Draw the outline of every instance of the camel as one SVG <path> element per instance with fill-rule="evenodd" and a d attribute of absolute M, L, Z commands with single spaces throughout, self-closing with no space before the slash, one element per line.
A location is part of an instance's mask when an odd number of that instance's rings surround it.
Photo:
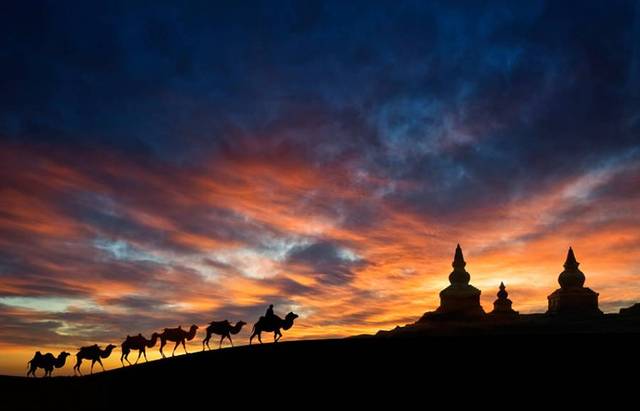
<path fill-rule="evenodd" d="M 185 343 L 185 341 L 191 341 L 195 337 L 198 326 L 194 324 L 190 328 L 188 332 L 184 330 L 180 326 L 177 328 L 165 328 L 163 332 L 159 336 L 161 343 L 160 348 L 160 352 L 163 358 L 167 358 L 166 357 L 163 352 L 163 348 L 168 340 L 176 343 L 172 352 L 172 356 L 174 356 L 176 348 L 181 344 L 188 355 Z"/>
<path fill-rule="evenodd" d="M 120 359 L 124 368 L 124 359 L 131 365 L 133 364 L 128 360 L 128 356 L 131 350 L 138 350 L 139 352 L 138 356 L 134 364 L 137 364 L 141 356 L 144 355 L 145 361 L 148 361 L 146 354 L 146 348 L 151 348 L 155 345 L 158 338 L 159 334 L 154 332 L 150 340 L 147 340 L 141 333 L 136 336 L 130 336 L 128 335 L 126 339 L 121 345 L 122 354 Z"/>
<path fill-rule="evenodd" d="M 43 368 L 45 371 L 44 377 L 51 376 L 52 372 L 54 368 L 59 368 L 64 367 L 67 357 L 71 354 L 63 351 L 59 354 L 57 358 L 51 353 L 47 353 L 43 355 L 40 351 L 37 351 L 34 356 L 33 359 L 28 362 L 29 369 L 26 376 L 33 375 L 35 378 L 35 371 L 39 368 Z"/>
<path fill-rule="evenodd" d="M 233 327 L 228 320 L 218 322 L 214 321 L 206 328 L 206 336 L 202 343 L 204 352 L 205 348 L 205 344 L 210 350 L 209 341 L 212 334 L 216 334 L 221 336 L 219 344 L 219 348 L 221 348 L 222 342 L 226 337 L 230 342 L 233 348 L 233 343 L 230 335 L 234 335 L 238 334 L 246 323 L 242 321 L 238 321 Z"/>
<path fill-rule="evenodd" d="M 277 343 L 282 336 L 280 329 L 288 330 L 292 327 L 295 319 L 299 316 L 291 311 L 286 315 L 284 320 L 275 315 L 270 320 L 263 316 L 259 318 L 258 322 L 254 325 L 250 339 L 250 346 L 254 337 L 257 336 L 260 343 L 262 343 L 261 334 L 263 331 L 274 332 L 274 342 Z"/>
<path fill-rule="evenodd" d="M 103 350 L 96 344 L 91 346 L 81 347 L 76 355 L 77 361 L 73 368 L 74 368 L 74 376 L 77 372 L 81 374 L 80 368 L 83 359 L 90 360 L 92 361 L 91 366 L 91 375 L 93 370 L 94 365 L 97 361 L 100 364 L 104 372 L 104 367 L 102 363 L 101 358 L 108 358 L 116 346 L 112 344 L 107 345 L 107 347 Z"/>

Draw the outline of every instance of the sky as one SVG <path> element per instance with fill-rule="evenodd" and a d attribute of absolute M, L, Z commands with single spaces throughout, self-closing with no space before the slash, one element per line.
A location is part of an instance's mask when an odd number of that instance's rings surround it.
<path fill-rule="evenodd" d="M 225 319 L 250 323 L 235 341 L 246 345 L 251 325 L 271 303 L 281 316 L 292 310 L 300 316 L 283 340 L 338 337 L 373 332 L 412 322 L 439 305 L 438 292 L 447 285 L 456 243 L 462 246 L 473 285 L 482 290 L 481 304 L 488 312 L 503 280 L 516 309 L 523 313 L 544 312 L 569 247 L 573 247 L 589 287 L 600 293 L 600 308 L 610 313 L 640 300 L 640 4 L 632 1 L 394 1 L 144 2 L 2 2 L 0 12 L 0 374 L 22 374 L 34 351 L 76 351 L 81 345 L 120 343 L 125 336 L 196 324 L 202 328 L 188 350 L 199 350 L 207 322 Z M 119 367 L 119 347 L 105 365 Z M 73 374 L 69 363 L 58 375 Z"/>

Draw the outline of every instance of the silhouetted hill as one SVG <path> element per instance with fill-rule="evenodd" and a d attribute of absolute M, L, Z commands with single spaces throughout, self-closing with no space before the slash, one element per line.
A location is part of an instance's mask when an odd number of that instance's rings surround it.
<path fill-rule="evenodd" d="M 329 340 L 300 341 L 239 347 L 190 354 L 113 370 L 84 377 L 62 377 L 30 379 L 19 377 L 0 377 L 3 401 L 11 405 L 10 409 L 123 409 L 158 406 L 161 410 L 174 403 L 181 408 L 258 407 L 294 409 L 314 409 L 321 405 L 343 407 L 387 404 L 395 409 L 404 409 L 417 404 L 423 409 L 439 400 L 452 401 L 458 406 L 463 404 L 492 405 L 494 396 L 517 395 L 520 403 L 540 401 L 544 398 L 557 404 L 564 398 L 577 404 L 594 396 L 614 394 L 608 399 L 610 407 L 634 392 L 635 378 L 629 375 L 638 370 L 640 333 L 539 333 L 531 335 L 483 335 L 476 333 L 454 336 L 429 336 L 425 334 L 406 334 L 401 337 L 363 337 Z M 572 396 L 561 396 L 569 388 Z"/>

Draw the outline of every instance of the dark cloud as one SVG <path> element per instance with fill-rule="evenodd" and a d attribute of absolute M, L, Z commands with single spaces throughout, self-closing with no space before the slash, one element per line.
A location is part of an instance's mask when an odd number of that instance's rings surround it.
<path fill-rule="evenodd" d="M 318 241 L 309 245 L 297 246 L 292 249 L 287 255 L 286 262 L 294 267 L 299 266 L 325 283 L 329 284 L 340 285 L 350 282 L 354 276 L 354 270 L 364 267 L 369 263 L 352 252 L 352 250 L 330 241 Z"/>

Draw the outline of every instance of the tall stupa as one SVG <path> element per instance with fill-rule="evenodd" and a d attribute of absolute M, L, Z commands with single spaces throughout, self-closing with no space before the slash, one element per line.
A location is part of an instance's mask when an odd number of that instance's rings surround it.
<path fill-rule="evenodd" d="M 458 244 L 455 251 L 454 259 L 452 263 L 453 270 L 449 276 L 450 285 L 440 292 L 440 306 L 435 312 L 436 316 L 457 319 L 471 319 L 483 317 L 485 313 L 480 303 L 480 299 L 481 291 L 470 284 L 470 275 L 465 269 L 466 263 L 460 245 Z"/>
<path fill-rule="evenodd" d="M 548 296 L 548 309 L 547 314 L 557 315 L 561 314 L 578 315 L 592 315 L 603 314 L 598 307 L 598 298 L 599 294 L 584 286 L 585 280 L 585 275 L 578 268 L 579 264 L 570 246 L 564 266 L 564 271 L 559 275 L 558 281 L 561 287 Z"/>

